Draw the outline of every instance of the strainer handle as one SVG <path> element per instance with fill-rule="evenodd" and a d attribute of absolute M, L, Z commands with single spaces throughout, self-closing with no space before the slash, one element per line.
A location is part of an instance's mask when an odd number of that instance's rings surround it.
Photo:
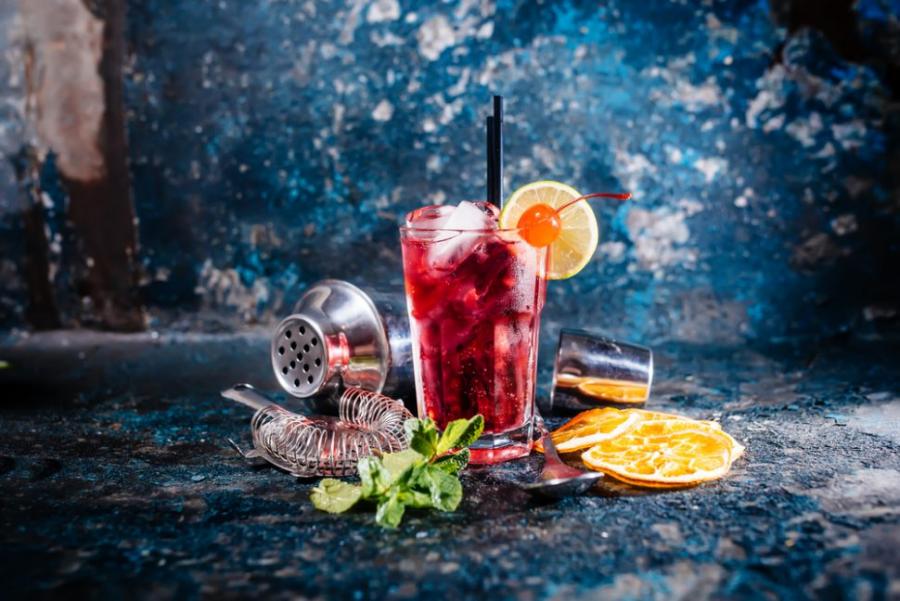
<path fill-rule="evenodd" d="M 271 406 L 278 406 L 273 401 L 258 391 L 250 384 L 243 383 L 237 384 L 221 392 L 221 396 L 243 404 L 253 409 L 258 411 Z"/>

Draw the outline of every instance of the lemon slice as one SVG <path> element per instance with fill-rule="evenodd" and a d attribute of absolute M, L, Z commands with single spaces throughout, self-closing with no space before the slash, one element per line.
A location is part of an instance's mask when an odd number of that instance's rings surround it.
<path fill-rule="evenodd" d="M 575 203 L 560 215 L 561 229 L 559 237 L 550 245 L 547 278 L 557 280 L 570 278 L 582 270 L 594 254 L 599 241 L 599 229 L 594 213 L 586 200 Z M 504 229 L 515 229 L 523 212 L 532 205 L 542 203 L 556 209 L 582 195 L 569 185 L 547 180 L 530 183 L 514 191 L 504 205 L 499 217 L 499 226 Z"/>

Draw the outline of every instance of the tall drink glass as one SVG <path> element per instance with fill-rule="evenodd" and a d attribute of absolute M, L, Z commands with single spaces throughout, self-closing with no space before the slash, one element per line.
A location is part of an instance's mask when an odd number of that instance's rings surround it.
<path fill-rule="evenodd" d="M 411 212 L 401 233 L 405 285 L 410 321 L 419 417 L 430 417 L 441 430 L 452 420 L 482 414 L 486 422 L 483 436 L 470 448 L 473 463 L 495 463 L 528 455 L 531 445 L 540 312 L 545 300 L 546 249 L 534 248 L 521 239 L 517 231 L 497 229 L 495 209 L 482 203 L 475 203 L 491 216 L 482 229 L 448 229 L 432 226 L 447 222 L 448 207 L 427 207 Z"/>

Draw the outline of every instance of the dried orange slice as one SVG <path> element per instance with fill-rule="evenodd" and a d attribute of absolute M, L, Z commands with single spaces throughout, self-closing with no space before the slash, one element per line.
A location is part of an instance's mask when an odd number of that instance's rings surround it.
<path fill-rule="evenodd" d="M 587 448 L 605 440 L 618 436 L 626 431 L 641 419 L 639 415 L 613 408 L 597 408 L 580 413 L 560 428 L 551 433 L 551 438 L 559 452 L 571 452 Z M 543 453 L 543 445 L 538 440 L 535 449 Z"/>
<path fill-rule="evenodd" d="M 656 487 L 690 486 L 721 477 L 727 473 L 735 459 L 743 452 L 743 448 L 715 425 L 705 422 L 679 418 L 642 420 L 618 436 L 601 441 L 582 454 L 582 459 L 588 467 L 634 485 Z"/>
<path fill-rule="evenodd" d="M 711 427 L 720 429 L 719 423 L 711 421 L 700 421 L 672 414 L 639 409 L 619 409 L 611 407 L 605 407 L 588 410 L 580 413 L 550 435 L 559 452 L 572 452 L 584 449 L 598 442 L 623 433 L 631 426 L 641 421 L 675 419 L 706 424 Z M 543 448 L 539 439 L 535 445 L 535 450 L 543 454 Z"/>
<path fill-rule="evenodd" d="M 579 383 L 577 388 L 582 394 L 619 403 L 634 403 L 639 404 L 645 402 L 647 398 L 647 386 L 639 384 L 629 385 L 625 385 L 616 381 L 597 378 L 591 378 Z"/>
<path fill-rule="evenodd" d="M 632 408 L 624 410 L 626 412 L 638 415 L 642 421 L 676 420 L 687 421 L 698 421 L 688 417 L 667 413 L 654 411 L 643 409 Z M 705 422 L 704 423 L 713 424 L 716 422 Z"/>

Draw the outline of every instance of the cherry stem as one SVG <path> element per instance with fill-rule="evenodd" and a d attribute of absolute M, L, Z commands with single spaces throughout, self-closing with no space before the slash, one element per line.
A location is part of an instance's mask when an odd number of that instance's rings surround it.
<path fill-rule="evenodd" d="M 557 215 L 561 214 L 564 210 L 581 201 L 594 198 L 602 198 L 613 199 L 623 201 L 627 201 L 632 197 L 631 193 L 604 193 L 592 193 L 581 196 L 568 202 L 558 209 L 556 211 Z"/>
<path fill-rule="evenodd" d="M 600 192 L 598 193 L 592 193 L 581 196 L 572 200 L 555 210 L 555 215 L 559 215 L 564 211 L 580 201 L 596 198 L 603 198 L 626 201 L 632 198 L 632 194 L 627 192 L 625 193 L 606 193 Z M 549 217 L 541 220 L 541 222 L 546 221 Z M 518 227 L 517 229 L 522 229 L 522 227 Z"/>

